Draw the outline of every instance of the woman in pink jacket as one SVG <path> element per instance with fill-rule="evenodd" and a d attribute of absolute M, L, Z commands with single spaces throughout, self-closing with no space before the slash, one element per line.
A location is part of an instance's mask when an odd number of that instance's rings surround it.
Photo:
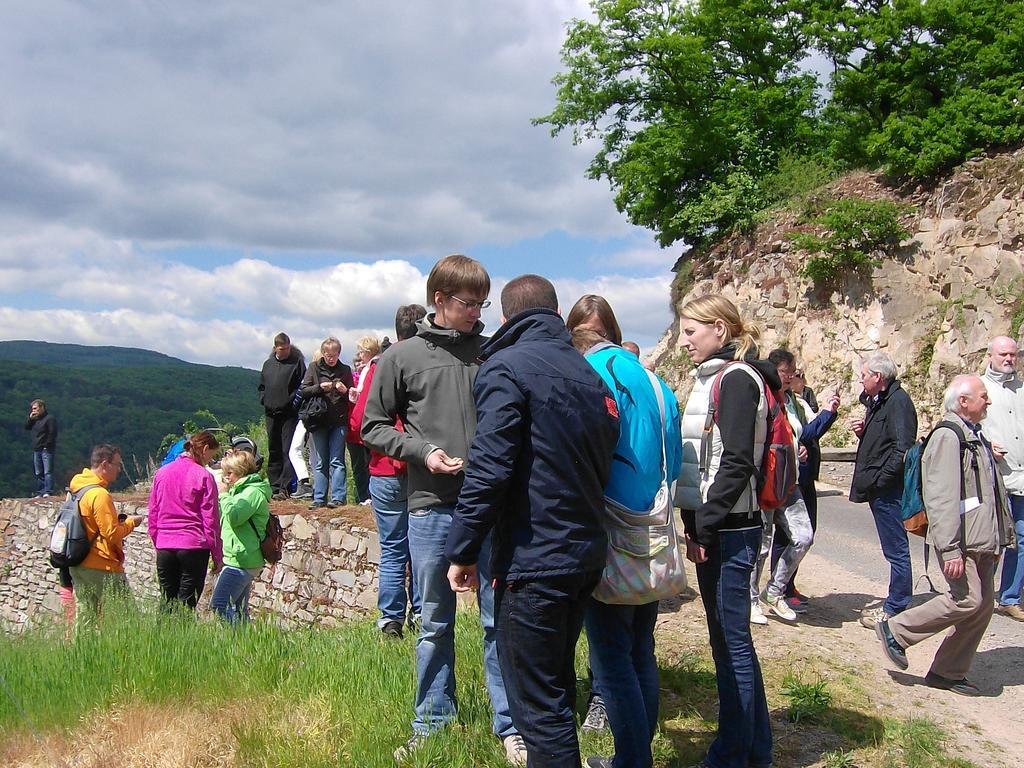
<path fill-rule="evenodd" d="M 166 611 L 179 604 L 194 609 L 203 590 L 211 555 L 214 563 L 214 573 L 219 572 L 222 562 L 222 554 L 217 485 L 207 466 L 220 447 L 212 432 L 200 431 L 185 442 L 183 453 L 175 460 L 159 469 L 155 474 L 149 502 L 148 530 L 157 552 L 156 562 L 159 582 Z"/>

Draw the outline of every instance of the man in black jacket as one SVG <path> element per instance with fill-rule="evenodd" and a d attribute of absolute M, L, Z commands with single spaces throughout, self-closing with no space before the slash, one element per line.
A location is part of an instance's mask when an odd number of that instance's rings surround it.
<path fill-rule="evenodd" d="M 537 275 L 526 275 L 508 282 L 501 296 L 504 324 L 481 350 L 482 364 L 473 387 L 478 420 L 466 467 L 465 479 L 447 539 L 446 554 L 452 564 L 447 575 L 454 591 L 466 591 L 477 586 L 477 563 L 484 540 L 493 527 L 491 570 L 495 583 L 499 660 L 513 718 L 526 743 L 530 765 L 579 767 L 580 759 L 575 726 L 575 648 L 582 625 L 586 600 L 597 584 L 605 564 L 607 541 L 602 525 L 603 489 L 607 482 L 619 429 L 617 410 L 601 379 L 571 344 L 570 336 L 557 312 L 557 297 L 552 283 Z"/>
<path fill-rule="evenodd" d="M 268 446 L 267 478 L 273 490 L 274 498 L 280 500 L 288 497 L 294 473 L 288 455 L 297 421 L 297 412 L 293 404 L 293 399 L 302 381 L 306 369 L 302 353 L 291 345 L 289 336 L 283 332 L 275 335 L 273 351 L 263 365 L 258 388 L 260 401 L 265 409 Z"/>
<path fill-rule="evenodd" d="M 37 483 L 35 496 L 44 498 L 53 494 L 53 465 L 58 429 L 57 422 L 54 416 L 47 412 L 44 400 L 36 399 L 31 402 L 29 416 L 23 428 L 31 430 L 34 472 Z"/>
<path fill-rule="evenodd" d="M 882 551 L 890 566 L 890 580 L 887 598 L 881 608 L 863 611 L 860 622 L 872 630 L 877 622 L 887 620 L 908 608 L 912 595 L 912 575 L 908 538 L 902 522 L 903 464 L 905 454 L 917 439 L 917 416 L 912 400 L 897 380 L 895 363 L 884 353 L 873 353 L 866 358 L 861 367 L 860 381 L 863 388 L 860 400 L 867 408 L 865 418 L 854 423 L 853 428 L 859 442 L 850 496 L 851 501 L 869 503 L 874 519 Z"/>

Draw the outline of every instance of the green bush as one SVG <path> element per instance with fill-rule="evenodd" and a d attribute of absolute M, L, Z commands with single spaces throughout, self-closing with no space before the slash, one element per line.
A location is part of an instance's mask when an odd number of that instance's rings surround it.
<path fill-rule="evenodd" d="M 865 273 L 880 264 L 880 255 L 889 251 L 910 234 L 898 219 L 906 208 L 889 200 L 867 200 L 859 198 L 843 198 L 826 203 L 823 210 L 808 222 L 822 232 L 802 232 L 791 234 L 789 238 L 797 248 L 812 254 L 804 265 L 803 274 L 819 285 L 833 283 L 850 273 Z"/>

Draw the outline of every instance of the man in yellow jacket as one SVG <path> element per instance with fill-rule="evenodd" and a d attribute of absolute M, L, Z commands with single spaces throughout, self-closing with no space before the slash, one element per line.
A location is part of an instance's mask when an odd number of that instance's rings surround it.
<path fill-rule="evenodd" d="M 81 518 L 92 545 L 88 555 L 79 565 L 70 568 L 74 584 L 77 610 L 81 612 L 86 606 L 93 612 L 99 612 L 104 591 L 128 592 L 128 586 L 124 571 L 123 539 L 137 527 L 144 518 L 140 515 L 132 515 L 120 522 L 111 496 L 106 487 L 119 476 L 122 465 L 120 450 L 115 446 L 108 444 L 99 444 L 92 449 L 89 468 L 84 469 L 71 480 L 70 489 L 73 494 L 88 486 L 96 486 L 84 492 L 79 505 Z"/>

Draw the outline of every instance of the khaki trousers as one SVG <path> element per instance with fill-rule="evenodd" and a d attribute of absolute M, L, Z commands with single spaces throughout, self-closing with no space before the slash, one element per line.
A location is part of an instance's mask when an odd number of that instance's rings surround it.
<path fill-rule="evenodd" d="M 997 556 L 992 554 L 971 554 L 966 557 L 963 577 L 955 580 L 946 578 L 948 591 L 919 606 L 907 610 L 889 620 L 889 627 L 896 641 L 906 649 L 946 629 L 950 630 L 935 654 L 930 672 L 948 679 L 958 680 L 966 677 L 980 642 L 989 624 L 994 608 L 994 573 Z"/>

